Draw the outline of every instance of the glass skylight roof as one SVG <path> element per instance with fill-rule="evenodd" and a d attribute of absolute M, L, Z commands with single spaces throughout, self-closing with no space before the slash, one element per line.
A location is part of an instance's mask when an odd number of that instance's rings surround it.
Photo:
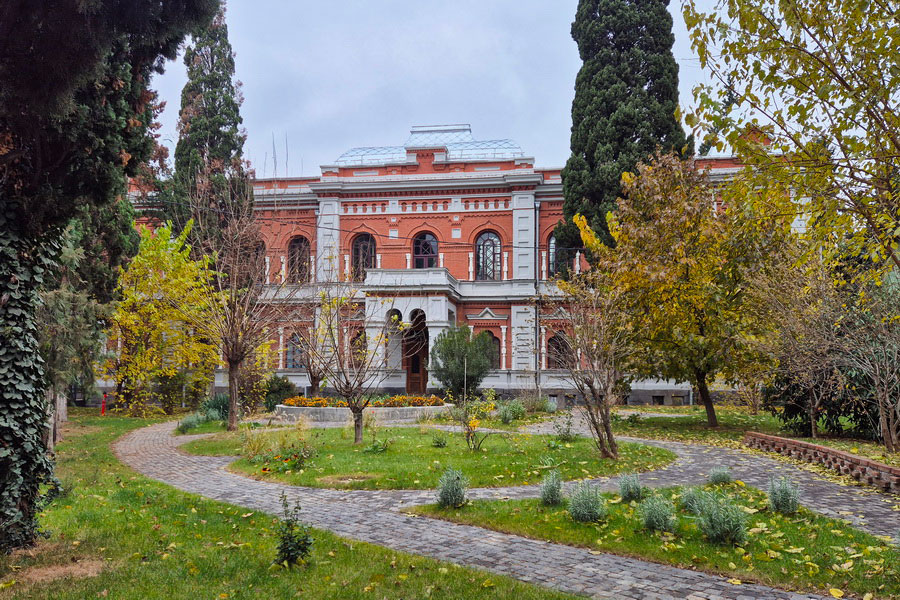
<path fill-rule="evenodd" d="M 478 160 L 493 159 L 502 160 L 523 157 L 524 153 L 519 145 L 511 139 L 487 140 L 474 140 L 469 124 L 458 125 L 413 126 L 404 146 L 359 147 L 351 149 L 341 155 L 334 163 L 339 166 L 364 166 L 406 162 L 408 149 L 428 147 L 447 147 L 447 160 Z"/>

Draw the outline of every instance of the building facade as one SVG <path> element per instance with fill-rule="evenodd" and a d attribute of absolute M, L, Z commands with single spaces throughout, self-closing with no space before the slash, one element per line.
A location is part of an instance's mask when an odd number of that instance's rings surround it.
<path fill-rule="evenodd" d="M 578 252 L 564 264 L 552 232 L 562 217 L 563 195 L 560 168 L 540 168 L 513 140 L 476 140 L 468 125 L 413 127 L 403 146 L 353 148 L 322 168 L 320 177 L 261 179 L 254 182 L 256 208 L 266 247 L 266 267 L 271 282 L 286 281 L 311 287 L 339 280 L 356 280 L 369 310 L 377 314 L 379 303 L 390 297 L 390 314 L 411 325 L 406 337 L 414 335 L 419 342 L 388 360 L 381 387 L 390 392 L 422 393 L 439 387 L 428 375 L 428 353 L 438 335 L 449 326 L 464 324 L 490 335 L 496 351 L 494 368 L 482 384 L 507 394 L 538 390 L 553 397 L 572 393 L 572 386 L 551 351 L 562 342 L 560 318 L 540 307 L 537 298 L 554 294 L 553 276 L 562 266 L 578 271 L 587 266 Z M 287 322 L 278 330 L 279 371 L 302 388 L 310 385 L 292 324 Z M 689 402 L 689 386 L 660 381 L 634 383 L 631 401 L 664 404 Z M 723 174 L 737 167 L 731 161 L 712 161 L 707 165 Z"/>

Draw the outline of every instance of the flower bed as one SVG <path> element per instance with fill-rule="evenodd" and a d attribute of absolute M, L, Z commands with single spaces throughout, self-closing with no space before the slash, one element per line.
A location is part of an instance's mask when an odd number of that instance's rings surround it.
<path fill-rule="evenodd" d="M 422 396 L 395 395 L 390 397 L 375 399 L 369 403 L 368 407 L 410 407 L 443 406 L 445 401 L 434 395 L 428 397 Z M 282 405 L 297 407 L 327 407 L 338 408 L 347 407 L 347 402 L 341 399 L 326 397 L 310 397 L 296 396 L 283 401 Z"/>

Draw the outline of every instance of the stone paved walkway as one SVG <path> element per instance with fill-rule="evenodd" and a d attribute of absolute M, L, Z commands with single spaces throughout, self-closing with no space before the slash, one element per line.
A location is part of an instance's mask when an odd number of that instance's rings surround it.
<path fill-rule="evenodd" d="M 586 550 L 400 513 L 399 508 L 433 501 L 433 491 L 347 491 L 299 487 L 253 480 L 230 472 L 224 468 L 235 458 L 187 455 L 176 447 L 202 436 L 173 436 L 174 422 L 141 428 L 124 436 L 113 446 L 120 459 L 141 473 L 185 491 L 256 510 L 279 514 L 281 491 L 302 504 L 304 519 L 311 525 L 350 538 L 511 576 L 520 580 L 595 598 L 648 599 L 687 598 L 691 599 L 776 600 L 822 598 L 812 594 L 795 594 L 758 585 L 732 585 L 722 577 L 606 554 L 594 554 Z M 756 486 L 766 483 L 769 473 L 794 469 L 777 461 L 724 449 L 654 441 L 680 454 L 677 462 L 669 468 L 643 475 L 643 483 L 654 486 L 702 481 L 709 469 L 718 463 L 732 466 L 736 476 Z M 855 488 L 846 488 L 824 481 L 816 481 L 807 471 L 791 473 L 804 482 L 805 504 L 820 511 L 839 511 L 852 504 L 854 514 L 862 515 L 861 525 L 873 532 L 895 532 L 900 522 L 900 514 L 891 508 L 900 499 L 879 494 L 862 494 Z M 537 496 L 534 485 L 514 488 L 475 489 L 470 495 L 476 498 Z M 600 481 L 605 488 L 615 487 L 615 479 Z"/>

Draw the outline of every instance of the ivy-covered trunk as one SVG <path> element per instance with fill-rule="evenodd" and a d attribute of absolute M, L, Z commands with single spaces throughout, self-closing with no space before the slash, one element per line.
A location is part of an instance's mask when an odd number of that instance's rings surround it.
<path fill-rule="evenodd" d="M 15 233 L 11 213 L 0 213 L 0 553 L 30 545 L 34 542 L 38 527 L 36 519 L 40 497 L 40 486 L 53 478 L 53 465 L 46 448 L 45 435 L 47 410 L 44 392 L 44 371 L 37 338 L 35 316 L 39 300 L 38 291 L 46 271 L 51 265 L 52 243 L 31 245 Z"/>

